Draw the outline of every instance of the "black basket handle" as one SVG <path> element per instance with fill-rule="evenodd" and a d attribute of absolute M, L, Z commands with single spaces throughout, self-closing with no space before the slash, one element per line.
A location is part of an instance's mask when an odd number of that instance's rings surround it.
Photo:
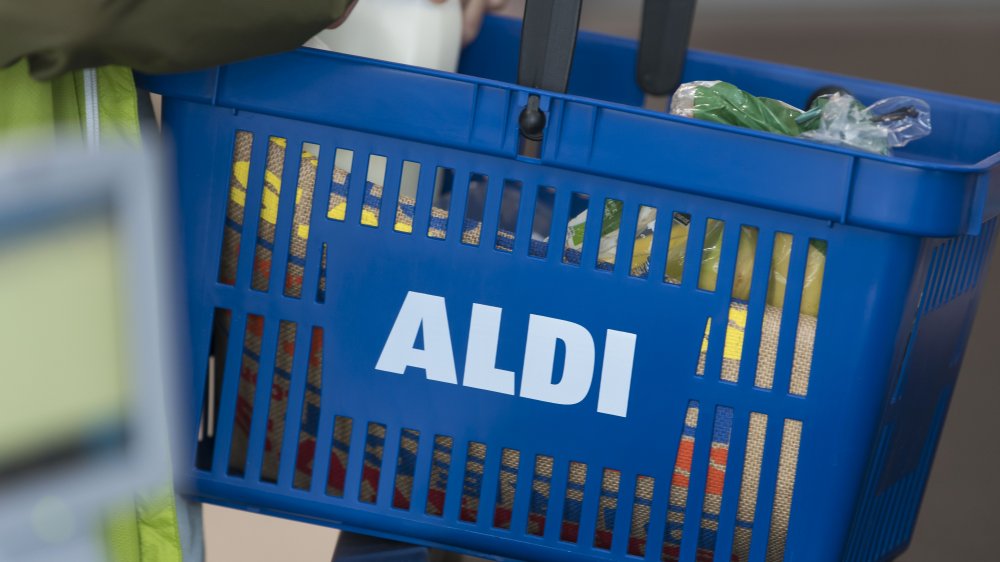
<path fill-rule="evenodd" d="M 637 80 L 643 91 L 651 95 L 660 96 L 672 94 L 681 84 L 696 7 L 696 0 L 644 0 L 642 25 L 640 39 L 637 69 Z"/>
<path fill-rule="evenodd" d="M 582 0 L 526 0 L 521 41 L 518 82 L 522 86 L 562 93 L 567 89 L 579 25 Z M 546 121 L 545 115 L 539 107 L 540 101 L 538 95 L 531 95 L 519 118 L 519 126 L 522 140 L 519 152 L 524 156 L 538 157 Z"/>
<path fill-rule="evenodd" d="M 518 81 L 519 85 L 561 93 L 566 92 L 578 31 L 582 4 L 582 0 L 526 0 L 522 31 Z"/>
<path fill-rule="evenodd" d="M 581 15 L 582 0 L 526 0 L 521 41 L 518 79 L 519 85 L 560 93 L 566 93 Z M 646 94 L 661 96 L 673 93 L 681 82 L 697 0 L 644 0 L 643 19 L 637 66 L 637 81 Z M 539 96 L 531 95 L 519 119 L 522 141 L 522 154 L 537 156 L 546 121 L 545 115 L 539 107 Z"/>

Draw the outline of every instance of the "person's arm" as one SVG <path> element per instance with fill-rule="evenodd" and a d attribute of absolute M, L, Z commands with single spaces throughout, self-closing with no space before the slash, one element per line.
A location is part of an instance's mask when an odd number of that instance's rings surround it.
<path fill-rule="evenodd" d="M 354 0 L 0 0 L 0 68 L 27 57 L 33 77 L 45 80 L 71 70 L 110 64 L 123 65 L 148 73 L 161 73 L 195 69 L 295 48 L 320 31 L 345 17 Z"/>

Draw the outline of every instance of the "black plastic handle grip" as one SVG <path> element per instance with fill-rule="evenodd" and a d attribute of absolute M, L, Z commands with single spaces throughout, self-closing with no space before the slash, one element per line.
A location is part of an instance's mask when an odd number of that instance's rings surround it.
<path fill-rule="evenodd" d="M 580 21 L 582 0 L 527 0 L 522 31 L 518 81 L 520 85 L 560 93 L 566 93 Z"/>
<path fill-rule="evenodd" d="M 644 0 L 643 15 L 637 69 L 637 80 L 643 91 L 651 95 L 661 96 L 672 94 L 681 84 L 696 6 L 696 0 Z"/>

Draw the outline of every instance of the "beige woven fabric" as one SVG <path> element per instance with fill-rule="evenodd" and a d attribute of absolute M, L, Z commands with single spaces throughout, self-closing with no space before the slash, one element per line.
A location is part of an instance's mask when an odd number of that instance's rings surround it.
<path fill-rule="evenodd" d="M 246 200 L 247 187 L 246 183 L 253 142 L 253 135 L 244 131 L 240 131 L 236 134 L 233 158 L 233 171 L 230 181 L 230 190 L 227 202 L 227 219 L 231 225 L 242 225 L 245 218 L 245 205 L 239 202 Z M 233 286 L 236 277 L 241 239 L 241 231 L 227 225 L 223 233 L 223 244 L 220 261 L 219 282 Z"/>
<path fill-rule="evenodd" d="M 733 548 L 733 557 L 742 562 L 749 559 L 752 534 L 752 529 L 747 527 L 754 523 L 761 469 L 767 426 L 768 417 L 764 414 L 752 412 L 750 418 L 743 469 L 743 474 L 737 510 L 737 525 L 734 533 Z"/>
<path fill-rule="evenodd" d="M 284 139 L 270 137 L 268 147 L 264 186 L 262 194 L 262 210 L 259 218 L 257 235 L 258 241 L 256 246 L 251 283 L 251 288 L 258 291 L 268 291 L 270 284 L 270 276 L 273 253 L 269 246 L 273 248 L 276 232 L 276 224 L 272 217 L 277 215 L 281 189 L 281 181 L 284 170 L 285 151 L 286 143 Z"/>
<path fill-rule="evenodd" d="M 800 315 L 795 347 L 789 392 L 794 395 L 805 396 L 807 391 L 812 367 L 812 362 L 817 326 L 817 318 L 807 315 Z M 765 314 L 761 345 L 755 382 L 755 386 L 769 389 L 773 387 L 778 349 L 778 338 L 780 333 L 782 310 L 769 306 Z"/>
<path fill-rule="evenodd" d="M 798 455 L 801 438 L 802 422 L 796 420 L 786 419 L 784 424 L 775 497 L 771 515 L 771 521 L 766 558 L 767 562 L 781 562 L 784 557 L 794 487 L 796 476 Z"/>
<path fill-rule="evenodd" d="M 765 310 L 762 327 L 757 369 L 754 375 L 756 388 L 773 389 L 781 330 L 783 309 L 767 306 Z M 818 318 L 800 313 L 789 391 L 792 395 L 805 396 L 807 392 L 811 373 Z M 748 307 L 745 303 L 732 302 L 726 330 L 724 354 L 720 379 L 729 382 L 738 382 L 744 349 L 743 344 L 748 313 Z M 699 376 L 704 375 L 707 361 L 707 349 L 712 326 L 710 318 L 706 326 L 706 330 L 696 371 Z"/>
<path fill-rule="evenodd" d="M 301 298 L 304 269 L 303 264 L 306 256 L 313 198 L 316 183 L 317 159 L 311 153 L 303 151 L 296 192 L 295 205 L 289 251 L 290 258 L 287 264 L 284 295 L 295 298 Z"/>

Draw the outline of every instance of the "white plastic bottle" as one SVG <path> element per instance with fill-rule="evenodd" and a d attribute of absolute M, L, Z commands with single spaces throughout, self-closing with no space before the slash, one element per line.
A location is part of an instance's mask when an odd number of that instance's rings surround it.
<path fill-rule="evenodd" d="M 339 28 L 322 31 L 304 46 L 450 72 L 456 72 L 461 48 L 462 14 L 460 0 L 449 0 L 440 4 L 425 0 L 358 0 L 354 10 Z"/>

